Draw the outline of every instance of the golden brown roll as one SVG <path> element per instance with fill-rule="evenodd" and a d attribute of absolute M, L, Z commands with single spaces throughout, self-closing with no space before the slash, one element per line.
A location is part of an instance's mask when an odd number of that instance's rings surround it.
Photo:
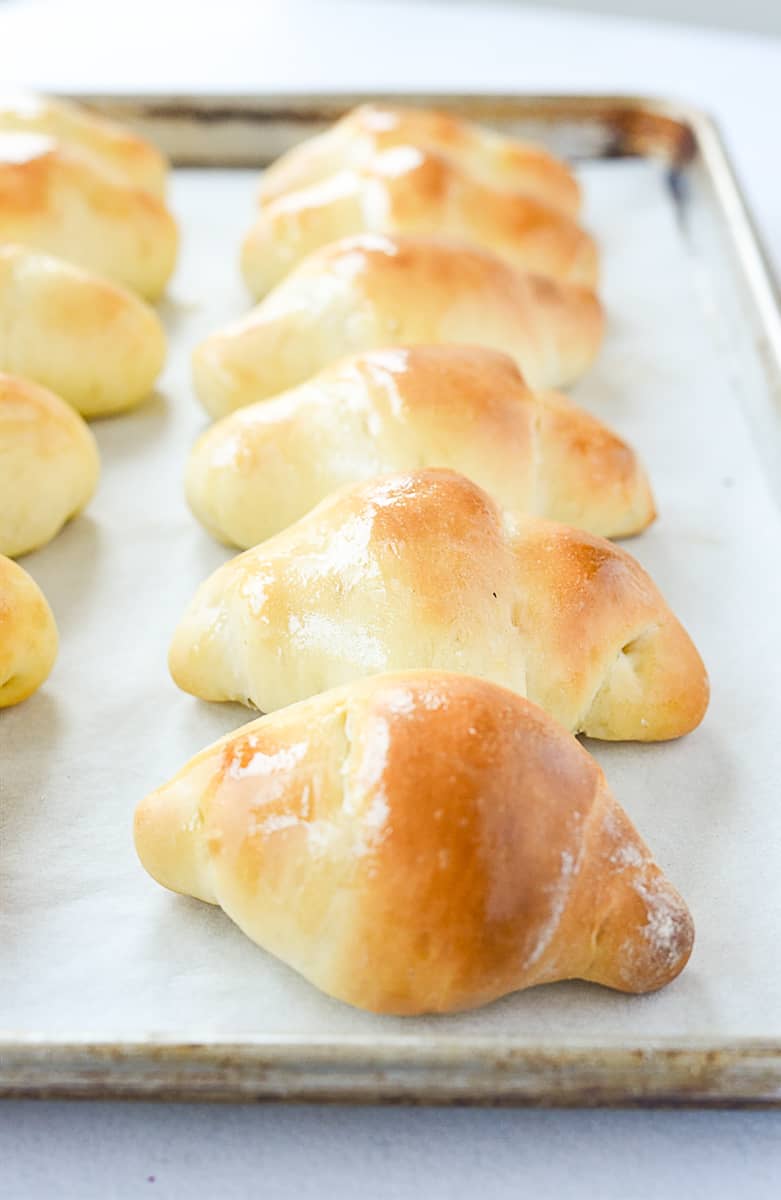
<path fill-rule="evenodd" d="M 85 416 L 92 417 L 132 408 L 148 395 L 165 360 L 165 332 L 156 314 L 138 297 L 111 283 L 59 259 L 20 246 L 0 244 L 0 371 L 31 378 L 52 390 Z"/>
<path fill-rule="evenodd" d="M 492 187 L 530 195 L 569 215 L 576 215 L 580 205 L 580 191 L 577 181 L 567 166 L 540 146 L 512 139 L 449 114 L 432 110 L 408 108 L 384 103 L 376 103 L 355 108 L 327 131 L 296 146 L 267 168 L 261 179 L 260 198 L 265 203 L 281 195 L 316 182 L 342 169 L 361 166 L 378 151 L 404 145 L 411 145 L 444 153 L 462 168 Z"/>
<path fill-rule="evenodd" d="M 206 700 L 244 702 L 266 713 L 352 679 L 387 670 L 439 668 L 492 679 L 535 701 L 570 730 L 603 739 L 653 741 L 681 736 L 699 724 L 708 702 L 708 680 L 697 650 L 647 574 L 630 555 L 609 542 L 570 527 L 500 509 L 479 486 L 452 471 L 431 469 L 380 477 L 342 489 L 282 533 L 226 563 L 201 585 L 174 635 L 168 661 L 178 686 Z"/>
<path fill-rule="evenodd" d="M 166 185 L 167 164 L 163 156 L 155 146 L 134 134 L 126 127 L 101 117 L 74 103 L 21 92 L 8 92 L 0 95 L 0 132 L 18 132 L 50 135 L 60 141 L 80 147 L 127 183 L 144 189 L 156 195 L 162 195 Z"/>
<path fill-rule="evenodd" d="M 246 317 L 206 339 L 193 353 L 194 384 L 201 402 L 216 417 L 298 385 L 333 361 L 351 353 L 395 344 L 446 343 L 479 344 L 511 354 L 534 390 L 561 386 L 576 380 L 592 363 L 602 339 L 603 319 L 600 304 L 592 292 L 514 270 L 490 252 L 459 242 L 433 237 L 363 235 L 334 242 L 311 254 Z"/>
<path fill-rule="evenodd" d="M 340 361 L 291 392 L 236 411 L 207 430 L 192 449 L 186 473 L 187 498 L 196 517 L 220 540 L 243 547 L 252 546 L 292 524 L 338 487 L 373 475 L 423 466 L 447 466 L 470 477 L 506 507 L 567 522 L 611 538 L 639 532 L 654 519 L 654 503 L 646 475 L 632 450 L 602 423 L 558 394 L 532 394 L 511 358 L 483 348 L 448 345 L 374 350 Z"/>
<path fill-rule="evenodd" d="M 43 683 L 50 673 L 57 654 L 58 638 L 55 620 L 47 602 L 38 586 L 26 571 L 10 559 L 0 555 L 0 708 L 8 707 L 26 699 Z"/>
<path fill-rule="evenodd" d="M 135 818 L 135 844 L 144 867 L 162 885 L 221 907 L 247 935 L 331 996 L 371 1011 L 407 1015 L 472 1008 L 529 986 L 577 977 L 626 992 L 644 992 L 664 986 L 684 968 L 692 948 L 693 926 L 689 911 L 610 792 L 598 766 L 571 736 L 531 703 L 486 681 L 434 671 L 370 677 L 243 726 L 194 758 L 167 784 L 140 803 Z"/>
<path fill-rule="evenodd" d="M 149 300 L 157 299 L 165 288 L 176 262 L 177 226 L 161 199 L 114 176 L 77 146 L 60 143 L 42 134 L 0 133 L 0 242 L 14 242 L 55 254 L 136 291 Z"/>
<path fill-rule="evenodd" d="M 462 239 L 494 252 L 514 268 L 547 276 L 562 282 L 593 288 L 597 283 L 598 261 L 595 242 L 570 218 L 532 197 L 502 191 L 480 182 L 443 155 L 409 146 L 400 146 L 372 157 L 362 167 L 340 171 L 309 187 L 290 192 L 263 206 L 242 248 L 242 268 L 245 282 L 256 297 L 262 297 L 308 254 L 331 241 L 359 233 L 437 234 Z"/>
<path fill-rule="evenodd" d="M 0 554 L 15 557 L 44 545 L 56 535 L 65 523 L 84 508 L 94 494 L 99 474 L 99 455 L 94 437 L 80 416 L 52 392 L 26 379 L 0 373 Z"/>

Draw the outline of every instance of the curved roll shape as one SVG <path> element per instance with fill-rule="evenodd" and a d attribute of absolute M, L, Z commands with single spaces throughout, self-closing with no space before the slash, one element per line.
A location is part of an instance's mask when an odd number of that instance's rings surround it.
<path fill-rule="evenodd" d="M 333 997 L 375 1012 L 408 1015 L 470 1008 L 537 984 L 576 977 L 635 994 L 662 987 L 682 971 L 692 948 L 693 926 L 689 911 L 612 795 L 598 766 L 576 741 L 534 705 L 495 685 L 465 676 L 420 671 L 372 678 L 334 690 L 245 726 L 204 751 L 139 805 L 135 819 L 136 848 L 146 870 L 162 885 L 217 905 L 251 938 Z"/>
<path fill-rule="evenodd" d="M 14 705 L 28 698 L 48 677 L 57 655 L 58 637 L 55 620 L 46 600 L 38 586 L 26 571 L 10 559 L 0 555 L 0 709 Z"/>
<path fill-rule="evenodd" d="M 558 387 L 574 381 L 589 367 L 597 353 L 603 333 L 602 309 L 593 293 L 534 275 L 518 273 L 491 253 L 467 244 L 434 237 L 364 235 L 332 243 L 310 255 L 245 318 L 206 339 L 193 353 L 194 388 L 208 412 L 217 417 L 300 384 L 331 362 L 352 353 L 397 344 L 445 343 L 480 344 L 512 355 L 533 390 Z"/>
<path fill-rule="evenodd" d="M 653 741 L 681 736 L 699 724 L 708 703 L 708 677 L 693 643 L 639 563 L 612 543 L 564 525 L 503 511 L 476 484 L 452 471 L 429 469 L 376 478 L 342 489 L 284 532 L 226 563 L 201 585 L 175 633 L 168 658 L 172 676 L 181 688 L 203 699 L 244 702 L 268 712 L 371 673 L 412 668 L 439 668 L 492 679 L 537 703 L 570 730 L 603 739 Z"/>
<path fill-rule="evenodd" d="M 100 466 L 97 445 L 91 432 L 80 416 L 56 395 L 29 380 L 0 373 L 0 554 L 15 557 L 45 545 L 59 532 L 63 525 L 87 505 L 96 488 Z"/>
<path fill-rule="evenodd" d="M 78 147 L 59 143 L 46 135 L 0 132 L 0 242 L 14 242 L 57 255 L 131 289 L 150 300 L 157 299 L 164 290 L 175 265 L 178 237 L 176 223 L 160 199 L 115 177 Z"/>
<path fill-rule="evenodd" d="M 164 364 L 166 346 L 163 328 L 155 312 L 136 296 L 111 283 L 59 259 L 20 246 L 0 244 L 0 370 L 33 379 L 59 395 L 86 417 L 95 417 L 131 408 L 147 396 Z"/>
<path fill-rule="evenodd" d="M 142 188 L 155 195 L 162 196 L 166 187 L 167 165 L 165 158 L 155 146 L 134 134 L 126 127 L 92 113 L 82 106 L 69 102 L 23 92 L 7 92 L 0 95 L 0 132 L 18 132 L 50 135 L 59 141 L 80 147 L 119 178 L 132 186 Z"/>
<path fill-rule="evenodd" d="M 631 448 L 595 418 L 556 393 L 534 394 L 527 387 L 511 358 L 479 347 L 416 346 L 370 351 L 334 364 L 295 390 L 237 411 L 205 431 L 192 450 L 185 475 L 188 501 L 197 518 L 220 540 L 242 547 L 252 546 L 292 524 L 339 487 L 378 474 L 424 466 L 448 466 L 474 480 L 505 507 L 562 521 L 611 538 L 637 533 L 654 519 L 654 503 L 647 477 Z"/>
<path fill-rule="evenodd" d="M 378 151 L 404 145 L 411 145 L 445 154 L 463 169 L 491 187 L 530 195 L 568 215 L 575 216 L 580 208 L 580 189 L 574 176 L 566 165 L 539 145 L 515 140 L 444 112 L 378 103 L 363 105 L 353 110 L 324 133 L 295 146 L 266 169 L 260 183 L 260 201 L 265 203 L 291 191 L 308 186 L 344 168 L 361 166 Z"/>
<path fill-rule="evenodd" d="M 365 165 L 336 173 L 309 187 L 290 192 L 262 206 L 242 249 L 242 270 L 247 286 L 260 299 L 309 253 L 336 239 L 362 233 L 438 234 L 468 241 L 495 253 L 517 270 L 541 274 L 565 283 L 595 288 L 598 276 L 598 259 L 595 241 L 570 218 L 530 196 L 499 190 L 479 181 L 444 156 L 409 146 L 400 146 L 370 158 Z"/>

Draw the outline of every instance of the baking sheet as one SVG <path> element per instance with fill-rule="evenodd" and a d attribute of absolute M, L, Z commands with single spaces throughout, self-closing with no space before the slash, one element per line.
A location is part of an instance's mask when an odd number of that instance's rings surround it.
<path fill-rule="evenodd" d="M 781 522 L 764 473 L 766 434 L 751 416 L 763 403 L 743 366 L 734 293 L 711 272 L 676 213 L 664 168 L 648 160 L 584 164 L 588 223 L 602 243 L 609 333 L 603 356 L 574 395 L 631 440 L 642 453 L 655 487 L 661 517 L 649 532 L 626 544 L 648 568 L 696 640 L 710 670 L 714 697 L 702 728 L 677 743 L 645 747 L 590 743 L 618 797 L 691 907 L 698 931 L 694 955 L 682 978 L 657 995 L 633 999 L 578 982 L 538 988 L 464 1015 L 409 1020 L 369 1016 L 332 1001 L 250 943 L 219 910 L 162 891 L 137 864 L 130 835 L 134 804 L 206 744 L 254 715 L 236 706 L 209 706 L 178 692 L 167 675 L 166 652 L 171 633 L 196 585 L 230 553 L 210 540 L 186 511 L 181 480 L 188 448 L 206 421 L 189 387 L 189 351 L 199 339 L 249 305 L 237 271 L 237 247 L 252 215 L 255 172 L 177 171 L 171 199 L 183 227 L 183 257 L 164 312 L 171 338 L 171 356 L 157 395 L 134 414 L 93 424 L 104 464 L 100 489 L 88 512 L 45 549 L 22 560 L 50 599 L 62 634 L 59 660 L 48 684 L 31 701 L 0 714 L 0 1028 L 3 1038 L 98 1040 L 111 1043 L 292 1038 L 340 1048 L 359 1036 L 388 1043 L 422 1033 L 431 1049 L 453 1038 L 531 1039 L 551 1052 L 574 1043 L 610 1047 L 781 1037 L 781 964 L 777 953 L 781 895 L 781 775 L 777 647 L 781 641 Z"/>

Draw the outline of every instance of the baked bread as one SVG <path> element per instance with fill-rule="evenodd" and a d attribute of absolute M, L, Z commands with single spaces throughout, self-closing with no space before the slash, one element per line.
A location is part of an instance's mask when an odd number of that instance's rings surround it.
<path fill-rule="evenodd" d="M 243 547 L 252 546 L 292 524 L 338 487 L 377 474 L 423 466 L 448 466 L 470 477 L 506 507 L 564 521 L 605 536 L 618 537 L 638 532 L 654 520 L 654 502 L 646 476 L 632 449 L 595 418 L 556 393 L 534 394 L 526 387 L 512 358 L 483 348 L 448 345 L 375 350 L 337 362 L 295 390 L 237 411 L 206 430 L 192 450 L 186 473 L 186 494 L 195 516 L 220 540 Z"/>
<path fill-rule="evenodd" d="M 334 242 L 311 254 L 245 318 L 206 339 L 194 352 L 194 382 L 198 396 L 212 416 L 219 416 L 302 383 L 329 363 L 348 354 L 394 344 L 445 343 L 481 344 L 511 354 L 531 387 L 537 390 L 571 383 L 587 369 L 598 351 L 604 327 L 598 299 L 589 291 L 516 271 L 491 253 L 461 242 L 431 237 L 363 235 Z"/>
<path fill-rule="evenodd" d="M 547 276 L 560 281 L 593 288 L 597 284 L 598 262 L 595 242 L 571 219 L 530 196 L 502 191 L 481 182 L 443 155 L 409 146 L 400 146 L 371 157 L 364 166 L 340 171 L 309 187 L 290 192 L 263 206 L 242 248 L 242 271 L 247 285 L 256 297 L 261 297 L 309 253 L 333 240 L 360 233 L 438 234 L 463 239 L 496 253 L 514 268 Z"/>
<path fill-rule="evenodd" d="M 69 102 L 22 92 L 6 92 L 0 96 L 0 132 L 20 132 L 50 135 L 59 141 L 80 147 L 127 183 L 144 189 L 158 196 L 164 194 L 168 164 L 155 146 L 134 134 L 126 127 L 96 115 L 82 106 Z"/>
<path fill-rule="evenodd" d="M 58 638 L 55 620 L 47 602 L 38 586 L 26 571 L 10 559 L 0 555 L 0 708 L 8 707 L 26 699 L 43 683 L 50 673 L 57 654 Z"/>
<path fill-rule="evenodd" d="M 534 705 L 489 682 L 432 670 L 370 677 L 243 726 L 198 755 L 167 784 L 141 802 L 135 817 L 136 848 L 146 870 L 164 886 L 220 906 L 246 934 L 330 995 L 373 1012 L 409 1015 L 473 1008 L 523 988 L 563 979 L 582 978 L 625 992 L 645 992 L 666 985 L 684 968 L 693 944 L 693 924 L 687 908 L 612 795 L 597 764 L 572 737 Z"/>
<path fill-rule="evenodd" d="M 0 371 L 29 377 L 54 391 L 83 415 L 93 417 L 133 407 L 148 395 L 163 365 L 165 354 L 165 332 L 155 312 L 136 296 L 111 283 L 59 259 L 16 245 L 0 245 Z"/>
<path fill-rule="evenodd" d="M 245 702 L 266 713 L 332 687 L 372 673 L 413 668 L 440 668 L 488 678 L 530 698 L 571 730 L 602 739 L 651 741 L 677 737 L 696 727 L 709 700 L 707 676 L 695 647 L 640 564 L 612 543 L 573 528 L 500 509 L 475 483 L 449 470 L 429 469 L 379 477 L 340 490 L 283 533 L 226 563 L 201 585 L 174 635 L 168 662 L 176 684 L 205 700 Z"/>
<path fill-rule="evenodd" d="M 462 168 L 490 186 L 532 196 L 569 215 L 576 215 L 580 206 L 580 189 L 574 176 L 565 164 L 538 145 L 512 139 L 449 114 L 428 109 L 407 108 L 385 103 L 375 103 L 354 109 L 324 133 L 299 144 L 271 164 L 263 174 L 260 186 L 261 203 L 309 185 L 346 167 L 361 166 L 378 151 L 402 145 L 410 145 L 445 153 Z"/>
<path fill-rule="evenodd" d="M 99 474 L 99 455 L 94 437 L 80 416 L 52 392 L 29 380 L 0 373 L 0 554 L 16 557 L 46 544 L 57 534 L 65 523 L 84 508 L 94 494 Z"/>
<path fill-rule="evenodd" d="M 44 134 L 0 133 L 0 241 L 23 244 L 60 256 L 125 286 L 154 301 L 162 294 L 174 268 L 177 249 L 177 224 L 160 199 L 117 178 L 77 147 L 59 143 Z"/>

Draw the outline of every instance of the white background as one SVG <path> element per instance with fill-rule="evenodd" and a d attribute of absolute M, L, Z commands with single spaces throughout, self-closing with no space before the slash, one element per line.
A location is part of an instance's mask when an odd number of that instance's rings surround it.
<path fill-rule="evenodd" d="M 781 3 L 777 0 L 542 0 L 551 7 L 574 11 L 690 22 L 718 27 L 781 34 Z M 523 0 L 510 0 L 519 7 L 523 7 Z M 440 0 L 445 4 L 453 0 Z"/>
<path fill-rule="evenodd" d="M 781 1113 L 535 1112 L 460 1110 L 193 1107 L 177 1106 L 6 1103 L 0 1106 L 0 1195 L 10 1200 L 20 1197 L 298 1197 L 447 1197 L 616 1197 L 631 1200 L 680 1192 L 688 1197 L 776 1197 L 781 1185 Z M 13 3 L 0 1 L 0 60 L 5 77 L 41 88 L 258 90 L 310 88 L 646 91 L 689 99 L 715 112 L 725 129 L 770 248 L 781 264 L 781 214 L 777 124 L 781 106 L 781 41 L 520 8 L 517 4 L 440 3 L 244 3 L 234 0 L 205 5 L 138 1 L 125 5 Z"/>

